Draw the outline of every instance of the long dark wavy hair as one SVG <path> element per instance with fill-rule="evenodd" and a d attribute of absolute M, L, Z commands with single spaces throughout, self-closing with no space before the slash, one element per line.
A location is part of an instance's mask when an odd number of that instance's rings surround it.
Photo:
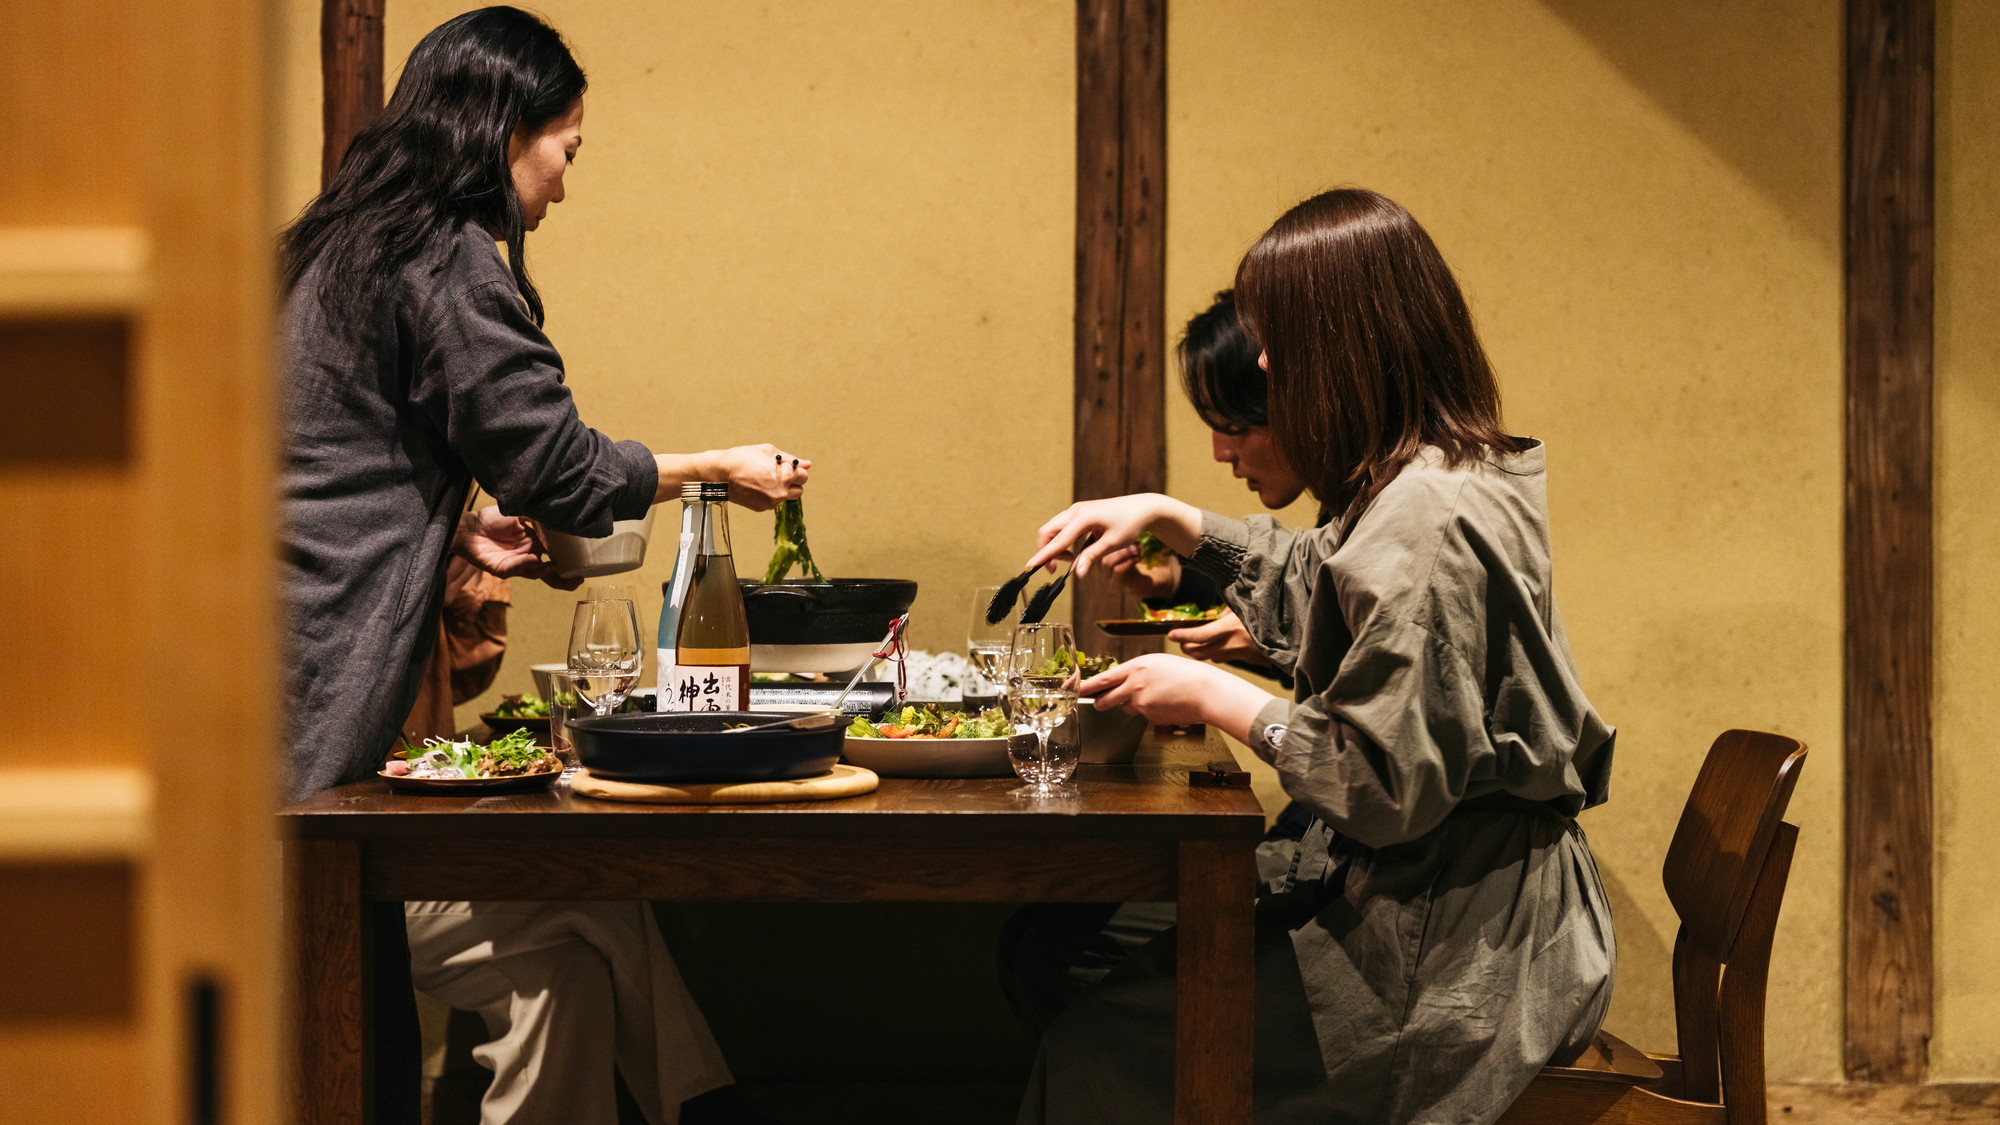
<path fill-rule="evenodd" d="M 462 14 L 433 29 L 412 51 L 393 95 L 380 117 L 353 139 L 332 182 L 280 237 L 283 288 L 288 295 L 312 266 L 320 265 L 318 301 L 334 316 L 355 322 L 372 316 L 390 292 L 396 272 L 466 220 L 478 223 L 506 244 L 513 277 L 537 324 L 543 321 L 543 305 L 525 267 L 523 208 L 513 186 L 508 157 L 509 140 L 519 128 L 531 135 L 567 113 L 585 91 L 587 80 L 558 32 L 533 15 L 512 7 L 494 6 Z"/>
<path fill-rule="evenodd" d="M 1291 208 L 1252 246 L 1237 268 L 1235 291 L 1239 314 L 1269 358 L 1269 413 L 1274 446 L 1320 501 L 1323 516 L 1345 517 L 1363 508 L 1427 445 L 1437 447 L 1454 467 L 1490 452 L 1518 452 L 1531 444 L 1503 431 L 1499 388 L 1458 285 L 1438 248 L 1403 207 L 1373 191 L 1344 188 L 1321 193 Z"/>

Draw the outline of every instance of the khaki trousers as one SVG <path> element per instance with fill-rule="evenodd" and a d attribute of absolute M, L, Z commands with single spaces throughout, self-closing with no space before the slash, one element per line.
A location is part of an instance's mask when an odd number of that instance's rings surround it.
<path fill-rule="evenodd" d="M 682 1101 L 733 1081 L 718 1048 L 666 949 L 646 904 L 637 902 L 413 902 L 405 904 L 414 984 L 447 1005 L 481 1015 L 492 1038 L 472 1053 L 495 1076 L 482 1102 L 481 1125 L 617 1125 L 613 1064 L 653 1125 L 676 1125 Z"/>

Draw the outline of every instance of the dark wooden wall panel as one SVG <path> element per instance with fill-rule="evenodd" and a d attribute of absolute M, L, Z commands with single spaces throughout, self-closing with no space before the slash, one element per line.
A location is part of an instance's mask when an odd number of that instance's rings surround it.
<path fill-rule="evenodd" d="M 1934 11 L 1931 0 L 1847 0 L 1846 161 L 1844 224 L 1846 421 L 1844 718 L 1846 778 L 1846 1072 L 1851 1079 L 1876 1082 L 1921 1082 L 1932 1025 L 1931 639 L 1932 635 L 1933 89 Z"/>
<path fill-rule="evenodd" d="M 323 0 L 321 34 L 323 113 L 322 187 L 331 180 L 353 137 L 375 119 L 384 104 L 384 72 L 383 17 L 385 0 Z"/>
<path fill-rule="evenodd" d="M 1078 0 L 1076 289 L 1073 496 L 1082 500 L 1165 488 L 1163 345 L 1165 338 L 1165 0 Z M 1133 615 L 1136 603 L 1113 584 L 1095 579 L 1079 581 L 1072 608 L 1081 643 L 1093 650 L 1114 648 L 1124 656 L 1158 647 L 1156 641 L 1110 643 L 1091 626 L 1095 620 Z"/>

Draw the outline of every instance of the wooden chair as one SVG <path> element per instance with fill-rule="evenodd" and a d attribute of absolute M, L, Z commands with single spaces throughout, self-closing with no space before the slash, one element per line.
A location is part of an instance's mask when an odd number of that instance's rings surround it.
<path fill-rule="evenodd" d="M 1681 923 L 1673 954 L 1673 984 L 1680 1056 L 1649 1055 L 1603 1032 L 1573 1065 L 1546 1067 L 1500 1119 L 1502 1125 L 1764 1125 L 1767 1115 L 1763 1048 L 1766 985 L 1773 935 L 1799 830 L 1782 819 L 1806 752 L 1804 744 L 1784 736 L 1731 729 L 1711 745 L 1677 827 L 1664 866 L 1664 887 Z"/>

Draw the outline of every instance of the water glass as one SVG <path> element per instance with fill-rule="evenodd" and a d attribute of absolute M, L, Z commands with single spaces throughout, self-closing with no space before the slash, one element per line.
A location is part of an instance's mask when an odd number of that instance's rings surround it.
<path fill-rule="evenodd" d="M 1015 794 L 1040 799 L 1056 793 L 1075 771 L 1080 757 L 1080 743 L 1050 740 L 1051 731 L 1076 710 L 1078 676 L 1074 664 L 1075 643 L 1071 626 L 1060 623 L 1039 623 L 1015 627 L 1011 639 L 1007 665 L 1008 709 L 1016 726 L 1033 732 L 1033 741 L 1020 737 L 1009 742 L 1009 758 L 1018 776 L 1027 784 Z"/>
<path fill-rule="evenodd" d="M 594 714 L 593 708 L 577 695 L 577 681 L 566 669 L 550 673 L 550 690 L 548 696 L 551 748 L 564 764 L 558 783 L 567 783 L 580 767 L 580 761 L 574 746 L 574 738 L 568 724 L 573 720 Z"/>
<path fill-rule="evenodd" d="M 974 669 L 974 676 L 961 688 L 967 710 L 982 709 L 998 704 L 1006 677 L 1006 665 L 1012 642 L 1012 634 L 1018 614 L 1017 606 L 998 624 L 987 624 L 986 617 L 989 605 L 1000 590 L 1000 586 L 983 586 L 974 589 L 968 632 L 968 657 Z"/>

